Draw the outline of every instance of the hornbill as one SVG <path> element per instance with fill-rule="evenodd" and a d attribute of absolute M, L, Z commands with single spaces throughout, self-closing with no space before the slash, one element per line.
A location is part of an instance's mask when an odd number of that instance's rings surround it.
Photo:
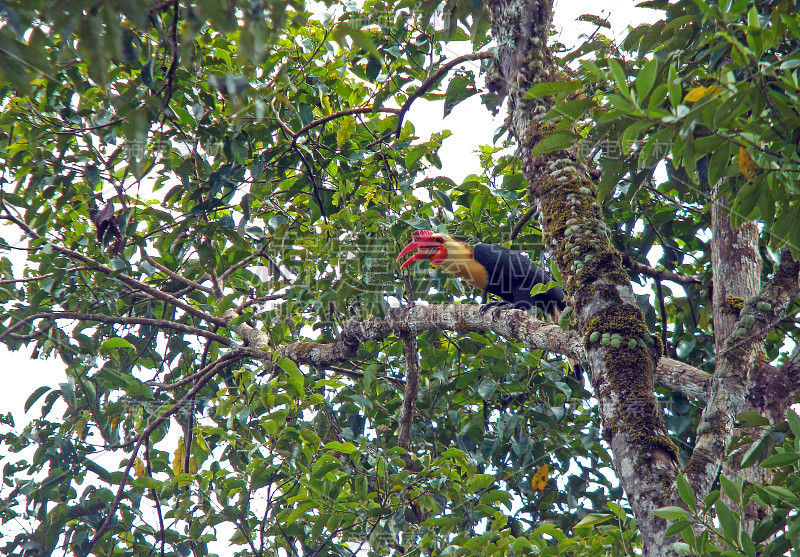
<path fill-rule="evenodd" d="M 535 284 L 547 284 L 553 279 L 549 274 L 520 253 L 501 246 L 479 243 L 472 248 L 448 235 L 427 230 L 412 231 L 412 240 L 399 254 L 397 261 L 412 250 L 419 250 L 401 265 L 401 269 L 415 262 L 427 259 L 447 272 L 488 293 L 496 295 L 514 308 L 526 310 L 536 306 L 556 322 L 567 305 L 565 292 L 557 286 L 531 296 L 531 290 Z M 582 377 L 582 368 L 570 359 L 569 364 L 576 378 Z"/>

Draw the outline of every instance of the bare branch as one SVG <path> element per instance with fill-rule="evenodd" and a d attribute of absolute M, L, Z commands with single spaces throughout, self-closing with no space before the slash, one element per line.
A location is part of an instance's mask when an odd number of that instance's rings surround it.
<path fill-rule="evenodd" d="M 165 266 L 159 263 L 146 253 L 142 252 L 142 255 L 145 261 L 154 267 L 174 280 L 181 282 L 194 289 L 200 290 L 209 294 L 212 294 L 212 289 L 176 273 Z"/>
<path fill-rule="evenodd" d="M 672 272 L 651 267 L 633 260 L 629 254 L 623 254 L 623 264 L 633 272 L 642 274 L 649 277 L 660 280 L 668 280 L 682 285 L 697 284 L 701 284 L 703 279 L 698 275 L 682 275 Z"/>
<path fill-rule="evenodd" d="M 443 304 L 439 305 L 401 307 L 390 310 L 385 319 L 351 319 L 345 324 L 341 337 L 335 342 L 326 344 L 306 341 L 296 341 L 271 352 L 268 335 L 245 324 L 239 325 L 235 330 L 245 341 L 253 353 L 259 354 L 265 365 L 264 375 L 275 370 L 274 361 L 287 358 L 300 365 L 308 365 L 323 369 L 332 369 L 335 364 L 355 359 L 362 341 L 381 342 L 393 334 L 401 336 L 406 327 L 415 334 L 430 330 L 484 333 L 494 333 L 509 339 L 521 340 L 528 349 L 550 351 L 586 363 L 586 355 L 580 338 L 573 332 L 565 331 L 556 325 L 542 321 L 520 310 L 504 309 L 493 313 L 481 311 L 481 306 L 469 304 Z M 656 382 L 691 397 L 701 399 L 705 398 L 710 388 L 710 375 L 692 366 L 667 358 L 661 358 L 656 369 Z M 355 377 L 356 371 L 347 374 Z"/>
<path fill-rule="evenodd" d="M 457 57 L 441 66 L 439 69 L 424 80 L 418 89 L 411 94 L 403 105 L 400 112 L 397 126 L 395 132 L 396 138 L 400 138 L 404 117 L 414 101 L 423 95 L 442 78 L 442 76 L 455 66 L 467 61 L 491 58 L 495 55 L 491 52 L 476 52 Z"/>

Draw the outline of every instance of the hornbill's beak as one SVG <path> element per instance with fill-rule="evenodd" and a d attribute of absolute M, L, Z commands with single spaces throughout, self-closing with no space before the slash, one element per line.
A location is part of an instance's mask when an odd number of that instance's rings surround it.
<path fill-rule="evenodd" d="M 413 241 L 406 246 L 400 253 L 396 260 L 399 262 L 402 257 L 413 250 L 423 250 L 416 253 L 401 265 L 401 269 L 415 262 L 427 259 L 432 259 L 442 247 L 441 241 L 437 241 L 430 230 L 420 230 L 412 232 Z"/>

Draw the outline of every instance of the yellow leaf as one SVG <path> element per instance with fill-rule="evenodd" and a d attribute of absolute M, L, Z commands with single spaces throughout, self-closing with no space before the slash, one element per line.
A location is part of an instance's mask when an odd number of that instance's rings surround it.
<path fill-rule="evenodd" d="M 328 115 L 332 114 L 333 112 L 329 97 L 326 96 L 321 98 L 325 114 Z"/>
<path fill-rule="evenodd" d="M 695 102 L 706 96 L 713 96 L 717 95 L 723 91 L 723 88 L 715 85 L 710 86 L 703 86 L 694 88 L 689 91 L 684 98 L 684 102 L 691 103 Z"/>
<path fill-rule="evenodd" d="M 146 467 L 141 459 L 137 458 L 134 465 L 134 472 L 136 477 L 139 478 L 146 476 Z"/>
<path fill-rule="evenodd" d="M 738 153 L 738 162 L 739 168 L 743 176 L 750 182 L 752 182 L 754 177 L 755 164 L 744 145 L 740 145 Z"/>
<path fill-rule="evenodd" d="M 545 488 L 547 483 L 549 472 L 549 466 L 545 463 L 537 471 L 533 476 L 531 482 L 531 486 L 534 491 L 543 491 Z"/>
<path fill-rule="evenodd" d="M 184 444 L 182 438 L 178 447 L 174 453 L 172 463 L 172 467 L 173 473 L 177 476 L 183 472 L 183 465 L 185 457 L 185 449 Z"/>
<path fill-rule="evenodd" d="M 88 420 L 88 416 L 84 413 L 78 420 L 75 424 L 74 429 L 76 435 L 80 438 L 82 438 L 85 432 L 86 427 Z"/>
<path fill-rule="evenodd" d="M 353 117 L 346 117 L 340 119 L 339 126 L 337 129 L 337 145 L 340 147 L 348 140 L 355 131 L 355 123 Z"/>

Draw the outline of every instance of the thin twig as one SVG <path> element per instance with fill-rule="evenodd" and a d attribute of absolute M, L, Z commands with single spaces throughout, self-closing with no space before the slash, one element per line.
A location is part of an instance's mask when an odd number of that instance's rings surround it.
<path fill-rule="evenodd" d="M 157 491 L 153 488 L 151 488 L 151 496 L 153 497 L 155 504 L 159 522 L 159 535 L 161 544 L 160 553 L 161 557 L 164 557 L 165 551 L 165 529 L 160 502 Z M 152 478 L 152 470 L 150 454 L 149 439 L 145 444 L 145 455 L 147 471 L 148 476 Z"/>
<path fill-rule="evenodd" d="M 375 112 L 382 112 L 396 114 L 400 114 L 402 109 L 392 108 L 384 108 L 360 107 L 356 108 L 347 109 L 336 112 L 311 122 L 292 135 L 293 137 L 291 147 L 294 148 L 299 138 L 310 130 L 317 126 L 324 124 L 332 120 L 350 115 L 361 114 L 369 114 Z"/>

